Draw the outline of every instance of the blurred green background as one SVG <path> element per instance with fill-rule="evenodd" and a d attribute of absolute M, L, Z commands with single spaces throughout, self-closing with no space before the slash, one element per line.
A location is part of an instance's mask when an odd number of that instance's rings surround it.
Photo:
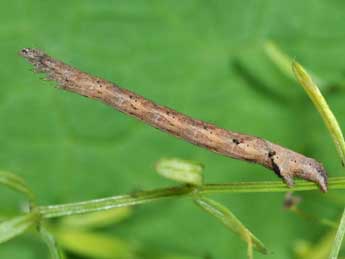
<path fill-rule="evenodd" d="M 300 86 L 280 71 L 264 52 L 264 43 L 271 39 L 286 53 L 297 60 L 325 82 L 323 90 L 341 125 L 345 125 L 345 23 L 345 2 L 341 0 L 242 1 L 170 0 L 68 1 L 2 0 L 0 4 L 0 77 L 1 81 L 0 102 L 0 169 L 11 171 L 25 178 L 43 205 L 78 201 L 171 185 L 170 181 L 160 178 L 154 171 L 154 164 L 161 157 L 178 157 L 202 162 L 206 167 L 206 182 L 223 182 L 278 179 L 273 173 L 259 166 L 223 157 L 179 140 L 158 131 L 97 102 L 58 90 L 32 73 L 31 67 L 16 54 L 23 47 L 38 48 L 81 69 L 108 79 L 155 101 L 197 118 L 214 123 L 225 128 L 262 137 L 316 158 L 324 163 L 331 176 L 342 175 L 340 163 L 329 135 L 317 113 Z M 187 199 L 174 199 L 137 207 L 132 217 L 105 231 L 113 235 L 143 247 L 149 259 L 155 254 L 172 254 L 214 259 L 233 258 L 246 258 L 246 245 L 216 221 L 198 209 Z M 300 240 L 316 243 L 330 230 L 312 221 L 301 218 L 283 209 L 282 204 L 284 194 L 262 194 L 212 195 L 231 209 L 266 245 L 273 253 L 266 256 L 256 253 L 254 258 L 294 258 L 296 242 Z M 307 192 L 300 194 L 303 198 L 302 207 L 312 215 L 336 221 L 345 202 L 341 193 Z M 48 258 L 47 250 L 42 243 L 28 234 L 0 246 L 0 258 L 32 259 Z M 11 213 L 18 208 L 18 196 L 0 188 L 0 213 Z M 335 198 L 341 201 L 337 204 L 333 202 Z"/>

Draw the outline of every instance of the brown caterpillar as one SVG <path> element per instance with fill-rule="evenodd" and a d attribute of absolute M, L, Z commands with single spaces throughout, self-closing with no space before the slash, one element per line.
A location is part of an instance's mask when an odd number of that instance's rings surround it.
<path fill-rule="evenodd" d="M 83 72 L 51 57 L 39 50 L 26 48 L 20 51 L 20 55 L 27 59 L 30 63 L 34 65 L 36 72 L 41 72 L 46 73 L 48 80 L 52 80 L 57 82 L 59 88 L 101 101 L 124 113 L 135 117 L 156 128 L 183 139 L 189 142 L 226 156 L 259 164 L 274 171 L 278 176 L 282 178 L 289 187 L 294 186 L 293 178 L 297 177 L 314 182 L 319 185 L 322 191 L 327 192 L 327 174 L 322 164 L 313 159 L 258 137 L 247 135 L 226 130 L 209 123 L 192 118 L 169 108 L 158 105 L 149 100 L 130 91 L 121 88 L 110 82 Z"/>

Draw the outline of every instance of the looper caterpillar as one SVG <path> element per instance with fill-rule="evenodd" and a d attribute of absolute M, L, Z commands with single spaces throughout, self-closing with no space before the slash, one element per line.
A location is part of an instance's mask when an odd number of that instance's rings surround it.
<path fill-rule="evenodd" d="M 259 164 L 274 171 L 278 176 L 282 178 L 289 187 L 294 186 L 293 178 L 297 177 L 314 182 L 319 185 L 321 190 L 327 192 L 327 174 L 322 164 L 315 160 L 293 151 L 258 137 L 230 131 L 218 127 L 212 124 L 192 118 L 169 108 L 155 104 L 151 101 L 128 90 L 122 88 L 110 82 L 81 71 L 51 57 L 37 49 L 24 48 L 19 54 L 29 61 L 35 68 L 36 72 L 42 73 L 46 73 L 48 80 L 52 80 L 57 82 L 59 88 L 101 101 L 106 104 L 124 113 L 137 118 L 154 127 L 194 144 L 208 149 L 214 152 L 233 158 L 247 161 Z"/>

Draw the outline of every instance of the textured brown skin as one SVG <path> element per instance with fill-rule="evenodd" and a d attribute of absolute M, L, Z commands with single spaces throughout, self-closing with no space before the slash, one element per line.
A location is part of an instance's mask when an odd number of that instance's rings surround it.
<path fill-rule="evenodd" d="M 314 182 L 319 185 L 322 191 L 327 192 L 327 174 L 322 164 L 313 159 L 258 137 L 248 135 L 234 132 L 220 128 L 212 124 L 194 119 L 190 117 L 166 107 L 158 105 L 149 100 L 130 91 L 119 87 L 113 83 L 83 72 L 51 57 L 39 50 L 26 48 L 20 51 L 20 55 L 27 59 L 30 63 L 34 65 L 36 72 L 46 73 L 48 80 L 52 80 L 57 82 L 59 88 L 101 101 L 124 113 L 135 117 L 156 128 L 183 139 L 189 142 L 226 156 L 259 164 L 274 171 L 280 177 L 284 180 L 289 187 L 293 186 L 293 178 L 297 177 Z"/>

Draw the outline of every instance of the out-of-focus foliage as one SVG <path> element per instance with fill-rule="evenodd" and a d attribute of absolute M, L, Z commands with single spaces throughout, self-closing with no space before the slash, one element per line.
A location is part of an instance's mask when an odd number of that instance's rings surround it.
<path fill-rule="evenodd" d="M 164 158 L 159 160 L 156 164 L 156 169 L 157 173 L 166 178 L 172 180 L 182 183 L 198 186 L 203 184 L 203 166 L 199 163 L 194 162 L 192 161 L 188 161 L 176 158 Z"/>
<path fill-rule="evenodd" d="M 258 1 L 210 1 L 194 0 L 177 2 L 172 0 L 140 1 L 50 1 L 15 0 L 1 2 L 0 15 L 0 77 L 1 81 L 0 102 L 0 169 L 17 173 L 27 181 L 41 204 L 63 203 L 107 196 L 166 185 L 167 181 L 154 174 L 154 164 L 160 157 L 177 157 L 199 161 L 206 165 L 205 182 L 276 179 L 272 173 L 258 166 L 226 158 L 183 142 L 142 124 L 99 103 L 51 88 L 31 72 L 28 65 L 15 54 L 22 47 L 37 47 L 82 69 L 114 81 L 155 101 L 201 119 L 215 123 L 222 127 L 263 137 L 321 160 L 332 176 L 341 175 L 341 170 L 334 147 L 322 122 L 308 98 L 296 82 L 281 72 L 263 50 L 267 40 L 271 40 L 291 57 L 295 58 L 325 82 L 330 83 L 322 89 L 340 124 L 344 124 L 345 117 L 344 100 L 345 35 L 343 28 L 345 15 L 345 2 L 341 0 L 323 1 Z M 144 244 L 146 258 L 153 258 L 158 254 L 177 254 L 200 258 L 246 258 L 245 244 L 217 223 L 199 211 L 187 200 L 172 200 L 140 207 L 132 217 L 107 232 L 127 240 Z M 329 230 L 288 213 L 281 208 L 283 194 L 218 195 L 217 199 L 230 208 L 275 253 L 265 256 L 256 253 L 254 258 L 292 258 L 294 240 L 320 241 Z M 41 243 L 27 236 L 0 246 L 0 258 L 34 259 L 47 257 Z M 343 206 L 331 203 L 326 193 L 311 192 L 303 194 L 302 204 L 309 213 L 325 218 L 336 219 Z M 17 203 L 15 194 L 0 189 L 0 204 L 4 214 Z"/>
<path fill-rule="evenodd" d="M 64 227 L 84 229 L 85 228 L 100 228 L 115 224 L 131 216 L 132 211 L 130 207 L 123 207 L 119 208 L 103 211 L 86 214 L 71 216 L 62 218 L 60 222 Z"/>

